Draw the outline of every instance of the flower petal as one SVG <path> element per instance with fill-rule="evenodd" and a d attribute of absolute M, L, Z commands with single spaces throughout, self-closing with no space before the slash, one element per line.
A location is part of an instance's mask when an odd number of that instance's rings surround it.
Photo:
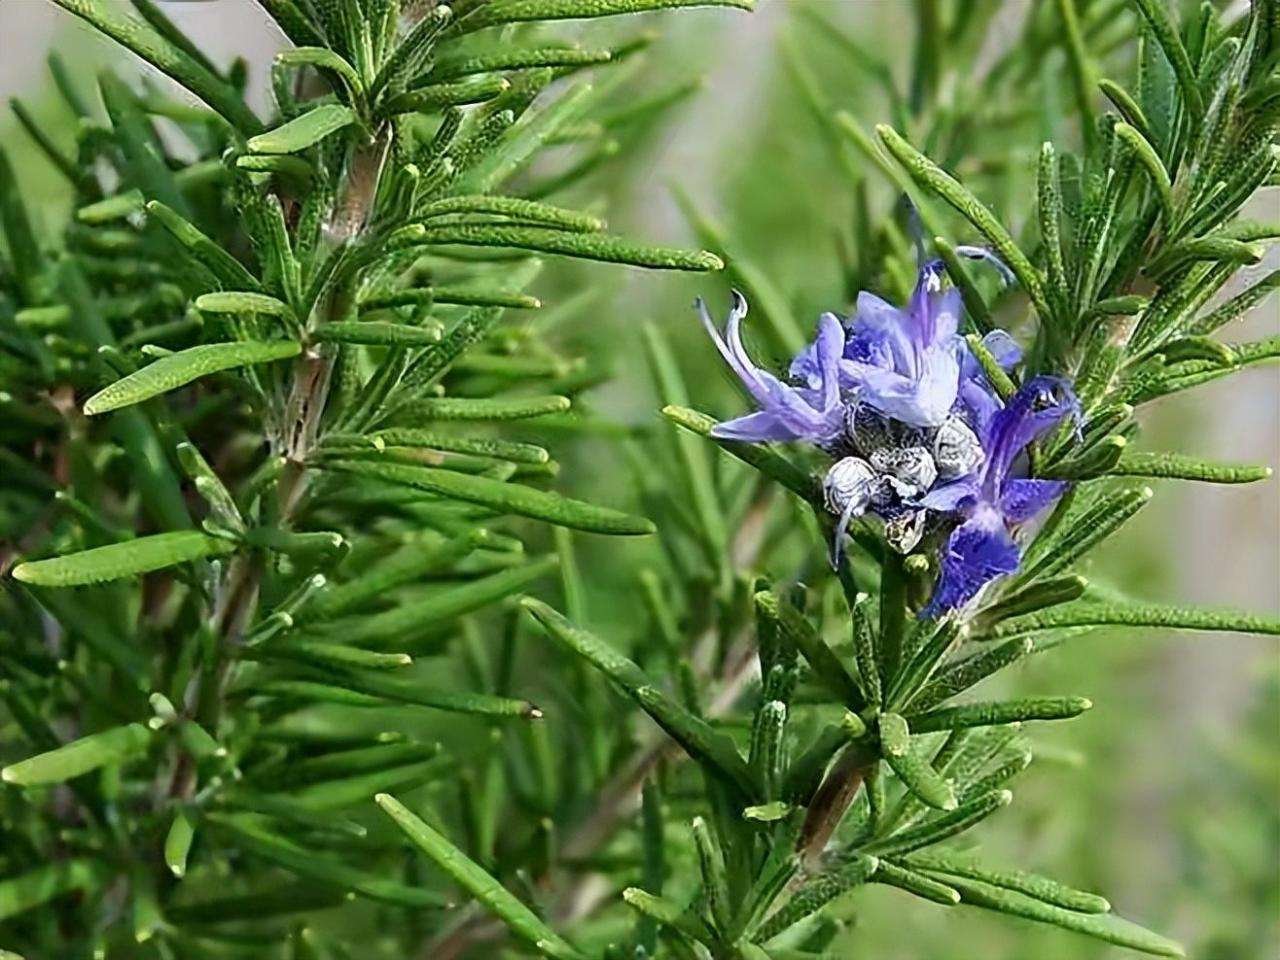
<path fill-rule="evenodd" d="M 847 360 L 841 362 L 841 370 L 846 381 L 857 383 L 861 387 L 860 399 L 887 416 L 913 426 L 932 427 L 942 423 L 950 413 L 957 397 L 959 367 L 952 351 L 933 348 L 922 353 L 918 380 L 901 373 Z"/>
<path fill-rule="evenodd" d="M 1019 523 L 1030 519 L 1044 510 L 1064 493 L 1069 485 L 1066 481 L 1024 478 L 1006 480 L 1001 490 L 999 508 L 1008 523 Z"/>
<path fill-rule="evenodd" d="M 1022 355 L 1022 350 L 1013 337 L 1004 330 L 996 329 L 986 334 L 982 340 L 983 345 L 996 360 L 1000 367 L 1007 371 L 1021 361 Z"/>
<path fill-rule="evenodd" d="M 914 352 L 906 312 L 890 304 L 874 294 L 865 291 L 858 294 L 855 316 L 845 354 L 849 359 L 874 362 L 878 366 L 889 367 L 901 371 L 909 369 L 914 362 Z"/>
<path fill-rule="evenodd" d="M 751 442 L 786 441 L 803 438 L 803 434 L 798 434 L 794 428 L 772 411 L 762 411 L 717 424 L 710 430 L 710 436 L 717 439 Z"/>
<path fill-rule="evenodd" d="M 941 574 L 933 596 L 920 617 L 932 618 L 959 607 L 975 597 L 984 585 L 997 577 L 1018 570 L 1020 550 L 1006 529 L 998 511 L 985 505 L 979 508 L 968 521 L 956 528 L 946 543 L 941 556 Z"/>
<path fill-rule="evenodd" d="M 1027 381 L 1009 401 L 1007 405 L 993 417 L 984 444 L 989 459 L 988 488 L 994 494 L 1001 489 L 1005 477 L 1018 455 L 1034 440 L 1042 436 L 1066 418 L 1079 415 L 1079 404 L 1068 382 L 1063 378 L 1041 375 Z"/>
<path fill-rule="evenodd" d="M 838 319 L 832 313 L 825 313 L 820 316 L 818 332 L 815 341 L 816 358 L 820 376 L 820 388 L 822 392 L 822 409 L 829 409 L 839 404 L 840 398 L 839 365 L 845 345 L 845 332 Z"/>
<path fill-rule="evenodd" d="M 980 489 L 977 482 L 972 478 L 966 478 L 957 482 L 937 485 L 918 501 L 916 505 L 939 512 L 953 512 L 965 506 L 967 502 L 976 498 Z"/>

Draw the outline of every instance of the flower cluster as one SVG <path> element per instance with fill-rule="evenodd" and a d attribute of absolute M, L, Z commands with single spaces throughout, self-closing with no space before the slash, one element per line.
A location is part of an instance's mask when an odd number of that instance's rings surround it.
<path fill-rule="evenodd" d="M 886 541 L 898 553 L 910 553 L 928 532 L 951 530 L 941 551 L 939 583 L 924 615 L 935 616 L 964 605 L 991 579 L 1017 570 L 1020 554 L 1012 532 L 1060 496 L 1066 484 L 1027 476 L 1026 447 L 1079 409 L 1069 384 L 1060 378 L 1037 375 L 1003 403 L 958 329 L 962 306 L 958 291 L 944 286 L 942 264 L 936 261 L 924 265 L 909 303 L 901 310 L 869 292 L 860 293 L 853 318 L 844 323 L 832 313 L 822 314 L 815 339 L 793 359 L 786 382 L 755 366 L 743 346 L 740 328 L 749 308 L 737 291 L 723 334 L 700 302 L 702 320 L 720 352 L 751 395 L 760 410 L 716 426 L 714 437 L 745 442 L 796 441 L 813 444 L 834 459 L 822 482 L 826 506 L 838 518 L 833 539 L 833 562 L 839 564 L 842 539 L 853 518 L 869 513 L 883 519 Z M 1001 366 L 1009 370 L 1022 359 L 1018 346 L 1005 332 L 995 330 L 983 343 Z"/>

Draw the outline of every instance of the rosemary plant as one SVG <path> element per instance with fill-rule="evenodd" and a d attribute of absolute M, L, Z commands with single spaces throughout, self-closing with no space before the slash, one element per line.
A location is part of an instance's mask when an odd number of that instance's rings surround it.
<path fill-rule="evenodd" d="M 1276 287 L 1276 273 L 1220 304 L 1208 305 L 1280 229 L 1240 213 L 1253 194 L 1276 180 L 1280 6 L 1257 0 L 1246 16 L 1225 20 L 1208 5 L 1179 21 L 1159 0 L 1042 3 L 1033 7 L 1022 40 L 1032 50 L 1062 50 L 1073 81 L 1077 137 L 1051 124 L 1056 145 L 1038 144 L 1038 95 L 1055 84 L 1023 55 L 947 77 L 942 52 L 976 59 L 998 4 L 923 3 L 911 90 L 900 94 L 892 70 L 797 3 L 790 67 L 821 135 L 848 174 L 862 213 L 841 266 L 857 308 L 823 317 L 809 346 L 787 298 L 685 197 L 703 244 L 721 251 L 739 289 L 725 332 L 703 319 L 757 409 L 716 421 L 697 409 L 676 350 L 661 330 L 645 330 L 646 356 L 671 429 L 631 434 L 590 409 L 599 367 L 575 365 L 562 335 L 593 307 L 582 295 L 545 307 L 528 292 L 545 255 L 661 269 L 716 271 L 722 258 L 707 252 L 650 247 L 607 234 L 597 215 L 549 202 L 642 138 L 686 84 L 634 98 L 646 36 L 585 48 L 557 39 L 556 22 L 699 5 L 691 0 L 257 0 L 292 43 L 271 68 L 277 114 L 268 123 L 244 105 L 246 66 L 210 63 L 153 1 L 54 0 L 156 67 L 201 101 L 182 102 L 105 73 L 93 111 L 66 66 L 49 63 L 64 105 L 79 118 L 75 154 L 64 153 L 32 110 L 15 110 L 51 165 L 76 193 L 63 236 L 38 238 L 1 152 L 6 591 L 0 604 L 4 878 L 0 879 L 0 947 L 39 957 L 432 957 L 803 959 L 859 955 L 838 902 L 861 884 L 887 884 L 946 908 L 960 903 L 1076 931 L 1120 946 L 1179 957 L 1170 940 L 1114 915 L 1103 896 L 1013 866 L 990 863 L 956 841 L 1012 799 L 1008 786 L 1032 762 L 1037 721 L 1068 720 L 1092 706 L 1079 695 L 994 699 L 970 688 L 1033 654 L 1109 625 L 1280 633 L 1280 622 L 1234 612 L 1139 602 L 1079 576 L 1081 562 L 1150 500 L 1150 478 L 1242 483 L 1266 478 L 1267 468 L 1132 450 L 1141 404 L 1230 374 L 1280 351 L 1276 339 L 1226 345 L 1214 336 Z M 601 439 L 634 462 L 639 514 L 555 493 L 560 477 L 547 446 Z M 841 44 L 853 65 L 884 88 L 891 127 L 831 109 L 798 49 L 801 42 Z M 628 635 L 605 640 L 586 628 L 603 579 L 644 608 Z M 661 533 L 648 551 L 596 569 L 573 531 L 619 536 Z M 872 214 L 871 176 L 883 177 L 895 195 L 889 209 Z M 969 112 L 960 105 L 1011 101 L 1016 116 Z M 560 602 L 521 596 L 554 577 Z M 1098 82 L 1099 60 L 1135 71 Z M 749 0 L 700 0 L 704 6 L 750 7 Z"/>
<path fill-rule="evenodd" d="M 551 492 L 556 466 L 543 446 L 510 438 L 505 423 L 564 420 L 582 377 L 551 344 L 557 317 L 502 323 L 540 308 L 528 291 L 543 254 L 659 269 L 719 270 L 715 255 L 648 246 L 608 234 L 598 216 L 536 200 L 589 174 L 607 131 L 601 108 L 651 37 L 586 48 L 560 40 L 552 23 L 696 5 L 676 0 L 504 0 L 488 3 L 266 0 L 259 6 L 292 43 L 270 68 L 277 114 L 264 120 L 245 105 L 246 64 L 217 68 L 153 1 L 59 3 L 180 84 L 198 104 L 104 73 L 95 87 L 105 112 L 90 107 L 71 70 L 51 58 L 52 79 L 79 124 L 74 152 L 63 151 L 33 112 L 16 103 L 17 116 L 76 195 L 76 212 L 61 237 L 37 237 L 9 162 L 0 153 L 0 208 L 8 256 L 0 266 L 6 420 L 4 659 L 4 880 L 0 881 L 3 945 L 29 957 L 329 955 L 372 935 L 387 956 L 423 949 L 451 899 L 439 879 L 422 878 L 410 838 L 388 842 L 345 814 L 383 792 L 454 780 L 457 765 L 427 728 L 377 710 L 396 705 L 524 724 L 541 716 L 528 700 L 453 683 L 439 660 L 462 619 L 548 576 L 557 557 L 526 551 L 508 516 L 615 536 L 650 533 L 648 520 Z M 351 917 L 327 932 L 234 927 L 337 908 Z M 500 798 L 486 785 L 472 808 L 496 810 Z M 556 145 L 568 156 L 530 167 Z M 710 6 L 749 7 L 749 0 L 711 0 Z"/>

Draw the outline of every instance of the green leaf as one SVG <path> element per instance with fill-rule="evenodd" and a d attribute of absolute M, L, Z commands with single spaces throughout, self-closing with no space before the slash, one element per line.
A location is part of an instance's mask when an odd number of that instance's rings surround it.
<path fill-rule="evenodd" d="M 1035 543 L 1032 555 L 1028 557 L 1018 582 L 1026 582 L 1058 573 L 1074 563 L 1122 526 L 1149 502 L 1154 494 L 1149 487 L 1124 489 L 1105 498 L 1081 516 L 1070 518 L 1054 536 L 1043 544 Z"/>
<path fill-rule="evenodd" d="M 871 607 L 869 595 L 860 593 L 855 596 L 851 612 L 854 653 L 861 685 L 868 702 L 873 705 L 883 705 L 883 700 L 877 644 L 876 628 L 871 619 Z"/>
<path fill-rule="evenodd" d="M 616 683 L 694 758 L 725 777 L 750 797 L 757 793 L 749 768 L 730 739 L 709 726 L 704 720 L 688 711 L 662 692 L 639 666 L 590 633 L 573 624 L 545 603 L 526 596 L 520 602 L 549 635 L 592 664 Z"/>
<path fill-rule="evenodd" d="M 957 662 L 941 669 L 919 694 L 908 704 L 921 712 L 965 690 L 1032 652 L 1035 644 L 1029 638 L 1006 642 L 995 648 Z"/>
<path fill-rule="evenodd" d="M 1092 701 L 1082 697 L 1038 697 L 1016 700 L 964 704 L 910 716 L 906 720 L 914 733 L 922 733 L 966 727 L 999 725 L 1023 721 L 1068 719 L 1079 715 L 1092 707 Z"/>
<path fill-rule="evenodd" d="M 613 56 L 610 50 L 588 50 L 569 47 L 553 47 L 526 49 L 513 48 L 488 50 L 473 56 L 443 58 L 431 68 L 429 76 L 434 80 L 454 79 L 461 76 L 505 70 L 521 70 L 542 67 L 581 67 L 608 63 Z"/>
<path fill-rule="evenodd" d="M 1115 123 L 1114 132 L 1130 149 L 1147 172 L 1155 188 L 1160 201 L 1162 217 L 1167 229 L 1171 229 L 1176 217 L 1170 176 L 1155 149 L 1138 129 L 1126 123 Z"/>
<path fill-rule="evenodd" d="M 341 780 L 384 769 L 415 764 L 438 757 L 442 748 L 439 743 L 403 742 L 403 734 L 391 742 L 385 742 L 395 734 L 379 734 L 375 745 L 342 749 L 294 760 L 263 774 L 254 783 L 265 782 L 281 789 L 325 781 Z"/>
<path fill-rule="evenodd" d="M 482 290 L 466 290 L 456 287 L 429 287 L 402 289 L 371 296 L 362 301 L 362 309 L 372 310 L 397 306 L 419 306 L 426 311 L 433 304 L 444 304 L 478 306 L 495 306 L 513 309 L 539 309 L 543 305 L 537 298 L 524 294 Z"/>
<path fill-rule="evenodd" d="M 710 945 L 717 942 L 716 934 L 701 917 L 692 910 L 683 907 L 671 900 L 636 887 L 628 887 L 622 891 L 623 900 L 637 911 L 671 929 L 696 942 Z"/>
<path fill-rule="evenodd" d="M 905 756 L 910 750 L 910 730 L 904 718 L 898 714 L 890 712 L 880 714 L 879 720 L 879 731 L 882 750 L 885 756 Z"/>
<path fill-rule="evenodd" d="M 1038 272 L 994 214 L 961 184 L 913 147 L 892 128 L 882 124 L 876 127 L 877 134 L 890 152 L 921 186 L 930 190 L 963 215 L 988 241 L 1013 272 L 1031 300 L 1038 314 L 1048 322 L 1050 315 L 1044 298 L 1043 283 Z"/>
<path fill-rule="evenodd" d="M 693 251 L 636 244 L 617 237 L 569 232 L 538 227 L 526 227 L 495 224 L 448 224 L 431 226 L 417 225 L 405 228 L 397 235 L 404 246 L 456 245 L 523 249 L 583 259 L 624 264 L 640 267 L 704 272 L 723 269 L 723 261 L 707 251 Z"/>
<path fill-rule="evenodd" d="M 1072 575 L 1064 577 L 1035 582 L 1020 590 L 1002 598 L 992 605 L 981 610 L 974 618 L 974 628 L 980 631 L 1011 617 L 1033 612 L 1077 599 L 1083 595 L 1088 583 L 1084 577 Z"/>
<path fill-rule="evenodd" d="M 510 513 L 542 520 L 553 524 L 596 533 L 622 535 L 646 535 L 654 532 L 654 526 L 647 520 L 531 488 L 478 476 L 469 476 L 445 470 L 400 464 L 357 461 L 334 461 L 320 465 L 322 469 L 338 472 L 357 474 L 434 493 L 444 497 L 489 507 L 501 513 Z"/>
<path fill-rule="evenodd" d="M 38 586 L 61 587 L 100 583 L 137 575 L 182 563 L 232 553 L 237 547 L 232 541 L 209 536 L 199 531 L 177 531 L 138 538 L 49 559 L 21 563 L 12 570 L 15 579 Z"/>
<path fill-rule="evenodd" d="M 277 128 L 250 138 L 248 142 L 248 149 L 254 153 L 277 154 L 294 153 L 308 148 L 334 133 L 341 130 L 355 122 L 356 116 L 351 108 L 338 104 L 326 104 L 317 107 Z"/>
<path fill-rule="evenodd" d="M 244 135 L 252 134 L 262 128 L 259 120 L 246 105 L 238 91 L 218 77 L 180 48 L 162 36 L 149 26 L 121 12 L 121 8 L 104 0 L 53 0 L 62 8 L 78 16 L 173 79 L 207 104 Z"/>
<path fill-rule="evenodd" d="M 395 588 L 446 568 L 464 557 L 488 539 L 488 532 L 481 530 L 447 540 L 428 535 L 417 541 L 412 541 L 362 574 L 344 583 L 330 587 L 294 618 L 298 623 L 305 623 L 332 618 L 387 595 Z"/>
<path fill-rule="evenodd" d="M 944 850 L 910 853 L 905 862 L 918 869 L 964 877 L 1015 891 L 1065 909 L 1085 913 L 1108 913 L 1112 907 L 1106 899 L 1098 895 L 1074 889 L 1047 877 L 1023 871 L 996 869 L 975 862 L 968 856 Z"/>
<path fill-rule="evenodd" d="M 218 313 L 259 313 L 272 316 L 283 316 L 292 314 L 289 306 L 279 299 L 262 293 L 229 291 L 203 294 L 194 301 L 196 308 L 203 311 Z"/>
<path fill-rule="evenodd" d="M 1226 610 L 1137 603 L 1111 603 L 1088 600 L 1009 620 L 983 635 L 984 640 L 1001 639 L 1066 628 L 1120 625 L 1210 631 L 1220 631 L 1280 635 L 1280 618 Z"/>
<path fill-rule="evenodd" d="M 1109 298 L 1095 302 L 1089 311 L 1090 315 L 1113 316 L 1133 316 L 1144 312 L 1151 303 L 1148 299 L 1139 295 L 1129 294 Z"/>
<path fill-rule="evenodd" d="M 13 263 L 14 277 L 25 301 L 32 305 L 39 297 L 36 280 L 43 271 L 43 256 L 29 217 L 23 193 L 17 180 L 7 154 L 0 149 L 0 224 L 3 228 L 8 254 Z"/>
<path fill-rule="evenodd" d="M 1185 103 L 1194 117 L 1198 119 L 1204 115 L 1204 105 L 1195 71 L 1164 0 L 1133 0 L 1133 4 L 1148 24 L 1155 38 L 1172 67 Z"/>
<path fill-rule="evenodd" d="M 415 679 L 392 678 L 379 673 L 344 671 L 339 674 L 331 669 L 329 674 L 335 677 L 333 684 L 349 695 L 346 701 L 362 705 L 386 705 L 378 701 L 391 701 L 451 712 L 470 714 L 498 719 L 517 718 L 536 720 L 542 718 L 542 712 L 528 701 L 495 695 L 456 690 L 424 684 Z M 269 685 L 263 684 L 259 689 L 267 689 Z M 369 698 L 374 698 L 374 703 L 369 703 Z"/>
<path fill-rule="evenodd" d="M 1236 359 L 1229 347 L 1211 338 L 1200 336 L 1187 336 L 1160 343 L 1134 361 L 1141 362 L 1157 352 L 1164 359 L 1165 364 L 1176 363 L 1186 360 L 1206 360 L 1222 366 L 1232 366 Z"/>
<path fill-rule="evenodd" d="M 346 645 L 296 639 L 273 642 L 260 647 L 247 649 L 244 654 L 246 659 L 269 661 L 274 660 L 294 660 L 323 667 L 329 665 L 341 667 L 363 669 L 396 669 L 411 665 L 414 661 L 409 655 L 401 653 L 383 653 Z"/>
<path fill-rule="evenodd" d="M 85 858 L 75 858 L 46 863 L 18 875 L 0 879 L 0 920 L 6 920 L 41 906 L 58 897 L 71 892 L 96 888 L 108 878 L 108 872 L 102 863 Z"/>
<path fill-rule="evenodd" d="M 906 788 L 922 802 L 931 807 L 942 810 L 956 810 L 957 802 L 952 786 L 943 779 L 928 761 L 912 750 L 909 745 L 899 752 L 887 746 L 883 749 L 885 759 Z M 897 716 L 893 714 L 881 714 L 882 738 L 884 738 L 884 719 Z"/>
<path fill-rule="evenodd" d="M 868 880 L 878 869 L 879 861 L 876 857 L 856 854 L 850 863 L 812 877 L 805 881 L 782 907 L 773 913 L 754 935 L 755 939 L 764 943 L 783 933 L 805 918 L 820 910 L 833 900 Z"/>
<path fill-rule="evenodd" d="M 871 877 L 872 882 L 880 883 L 894 886 L 920 897 L 945 906 L 953 906 L 961 901 L 960 894 L 952 887 L 915 870 L 887 860 L 879 859 L 875 873 Z"/>
<path fill-rule="evenodd" d="M 166 864 L 175 877 L 181 879 L 186 873 L 188 856 L 194 837 L 194 825 L 186 811 L 180 808 L 175 811 L 174 817 L 164 843 L 164 857 Z"/>
<path fill-rule="evenodd" d="M 419 326 L 373 321 L 354 322 L 331 322 L 315 328 L 310 335 L 316 342 L 333 342 L 372 345 L 401 346 L 433 346 L 442 340 L 442 330 L 437 326 Z"/>
<path fill-rule="evenodd" d="M 377 901 L 417 909 L 447 907 L 446 899 L 433 891 L 408 886 L 398 881 L 375 876 L 353 867 L 341 860 L 309 850 L 269 831 L 240 816 L 217 814 L 207 816 L 209 822 L 231 833 L 236 841 L 249 852 L 304 878 L 348 890 Z"/>
<path fill-rule="evenodd" d="M 401 414 L 405 419 L 417 422 L 423 420 L 452 421 L 503 421 L 525 419 L 566 412 L 572 407 L 572 401 L 567 396 L 542 396 L 503 398 L 470 398 L 448 397 L 432 398 L 415 401 L 402 408 Z"/>
<path fill-rule="evenodd" d="M 1134 451 L 1125 453 L 1109 473 L 1113 475 L 1188 480 L 1213 483 L 1234 484 L 1250 483 L 1269 479 L 1273 473 L 1272 468 L 1263 465 L 1219 463 L 1181 454 L 1165 452 L 1140 452 Z"/>
<path fill-rule="evenodd" d="M 547 463 L 550 458 L 548 451 L 542 447 L 531 444 L 494 438 L 472 437 L 462 437 L 413 428 L 385 428 L 367 436 L 375 444 L 391 447 L 426 448 L 503 459 L 518 463 L 537 464 Z"/>
<path fill-rule="evenodd" d="M 237 341 L 196 346 L 161 358 L 101 390 L 86 401 L 83 410 L 88 417 L 132 405 L 181 387 L 209 374 L 236 367 L 269 362 L 299 356 L 301 345 L 293 341 L 278 340 L 274 341 Z"/>
<path fill-rule="evenodd" d="M 974 880 L 947 875 L 947 882 L 959 892 L 962 902 L 987 909 L 1061 927 L 1111 943 L 1159 956 L 1180 958 L 1186 955 L 1179 944 L 1111 914 L 1072 912 L 1010 889 L 1004 889 Z"/>
<path fill-rule="evenodd" d="M 771 700 L 761 705 L 756 714 L 753 725 L 749 756 L 749 763 L 763 789 L 764 795 L 769 798 L 778 795 L 778 787 L 785 755 L 785 740 L 788 709 L 786 704 L 777 700 Z M 857 716 L 851 713 L 846 716 Z"/>
<path fill-rule="evenodd" d="M 451 760 L 439 759 L 391 767 L 328 780 L 296 789 L 282 795 L 270 795 L 284 797 L 301 811 L 308 813 L 322 813 L 366 803 L 379 793 L 391 790 L 410 791 L 429 783 L 446 781 Z"/>
<path fill-rule="evenodd" d="M 1141 107 L 1128 91 L 1112 80 L 1104 78 L 1098 81 L 1098 86 L 1121 114 L 1126 122 L 1134 128 L 1149 144 L 1155 139 L 1148 121 Z"/>
<path fill-rule="evenodd" d="M 912 828 L 899 831 L 866 844 L 861 848 L 861 852 L 883 856 L 896 856 L 938 843 L 962 832 L 1011 803 L 1013 794 L 1006 790 L 995 790 L 980 796 Z"/>
<path fill-rule="evenodd" d="M 216 522 L 237 533 L 244 530 L 245 524 L 233 497 L 196 447 L 184 440 L 175 447 L 177 458 L 185 473 L 209 505 L 211 518 Z"/>
<path fill-rule="evenodd" d="M 291 187 L 303 190 L 309 189 L 310 184 L 315 175 L 315 167 L 305 159 L 285 154 L 276 155 L 270 154 L 245 154 L 236 158 L 237 169 L 258 173 L 275 174 L 292 181 Z"/>
<path fill-rule="evenodd" d="M 126 762 L 145 753 L 151 742 L 152 733 L 144 724 L 132 723 L 80 738 L 55 749 L 7 766 L 0 772 L 0 776 L 5 782 L 25 787 L 40 786 L 61 783 L 102 767 Z"/>
<path fill-rule="evenodd" d="M 728 930 L 732 922 L 730 902 L 730 887 L 724 857 L 704 818 L 698 815 L 692 822 L 692 829 L 707 906 L 719 930 Z"/>
<path fill-rule="evenodd" d="M 392 98 L 381 107 L 381 112 L 387 116 L 417 112 L 433 112 L 445 107 L 473 104 L 491 100 L 510 89 L 510 82 L 504 78 L 493 76 L 451 83 L 438 83 L 415 88 Z"/>
<path fill-rule="evenodd" d="M 812 668 L 815 681 L 825 686 L 853 711 L 861 710 L 866 704 L 861 690 L 856 681 L 809 622 L 800 612 L 771 592 L 763 591 L 755 594 L 754 601 L 759 614 L 777 623 L 783 635 L 801 654 Z"/>
<path fill-rule="evenodd" d="M 225 288 L 257 290 L 260 285 L 258 280 L 234 257 L 174 210 L 158 201 L 153 200 L 146 203 L 147 213 L 161 224 L 187 251 L 198 262 L 208 269 Z M 80 215 L 83 220 L 86 208 L 82 208 Z"/>
<path fill-rule="evenodd" d="M 131 189 L 79 207 L 76 211 L 76 219 L 81 223 L 94 226 L 126 218 L 145 208 L 147 201 L 139 189 Z"/>
<path fill-rule="evenodd" d="M 559 132 L 579 118 L 593 96 L 594 90 L 590 84 L 580 83 L 573 86 L 558 99 L 544 109 L 527 111 L 514 126 L 507 130 L 503 138 L 490 152 L 464 173 L 453 186 L 458 193 L 481 194 L 490 192 L 527 165 L 535 154 L 550 142 Z"/>
<path fill-rule="evenodd" d="M 1195 335 L 1206 335 L 1243 316 L 1271 293 L 1280 288 L 1280 270 L 1274 270 L 1247 289 L 1233 297 L 1191 325 L 1189 332 Z"/>
<path fill-rule="evenodd" d="M 417 847 L 485 907 L 510 927 L 512 931 L 545 955 L 558 960 L 582 960 L 582 955 L 488 873 L 460 850 L 410 811 L 394 797 L 384 793 L 374 798 L 382 809 Z"/>
<path fill-rule="evenodd" d="M 468 32 L 501 24 L 536 21 L 597 18 L 685 7 L 732 7 L 745 10 L 753 9 L 755 0 L 494 0 L 463 21 Z"/>
<path fill-rule="evenodd" d="M 498 215 L 521 221 L 577 232 L 595 232 L 605 229 L 605 221 L 591 215 L 531 200 L 514 197 L 479 195 L 456 195 L 435 200 L 425 205 L 414 216 L 423 221 L 440 216 L 462 214 Z"/>
<path fill-rule="evenodd" d="M 332 50 L 322 47 L 300 46 L 289 50 L 282 51 L 276 55 L 276 61 L 283 64 L 296 66 L 307 65 L 332 71 L 343 79 L 352 95 L 359 94 L 363 88 L 363 83 L 356 69 L 342 57 Z"/>
<path fill-rule="evenodd" d="M 440 624 L 485 607 L 524 589 L 556 569 L 558 558 L 552 555 L 460 585 L 453 585 L 422 597 L 405 600 L 379 613 L 360 616 L 354 623 L 339 621 L 325 627 L 323 635 L 356 645 L 380 645 L 412 637 L 421 631 L 424 624 Z"/>
<path fill-rule="evenodd" d="M 990 382 L 1003 402 L 1012 397 L 1018 388 L 1006 373 L 1004 368 L 977 334 L 971 333 L 965 336 L 965 340 L 982 369 L 983 374 Z"/>

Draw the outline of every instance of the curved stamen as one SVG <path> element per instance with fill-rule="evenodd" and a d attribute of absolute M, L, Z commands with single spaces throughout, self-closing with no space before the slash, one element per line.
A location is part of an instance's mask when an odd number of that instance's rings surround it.
<path fill-rule="evenodd" d="M 1012 271 L 997 254 L 985 247 L 966 245 L 961 245 L 954 248 L 956 253 L 971 260 L 985 262 L 992 266 L 1000 275 L 1005 286 L 1013 286 L 1016 282 L 1016 277 Z"/>

